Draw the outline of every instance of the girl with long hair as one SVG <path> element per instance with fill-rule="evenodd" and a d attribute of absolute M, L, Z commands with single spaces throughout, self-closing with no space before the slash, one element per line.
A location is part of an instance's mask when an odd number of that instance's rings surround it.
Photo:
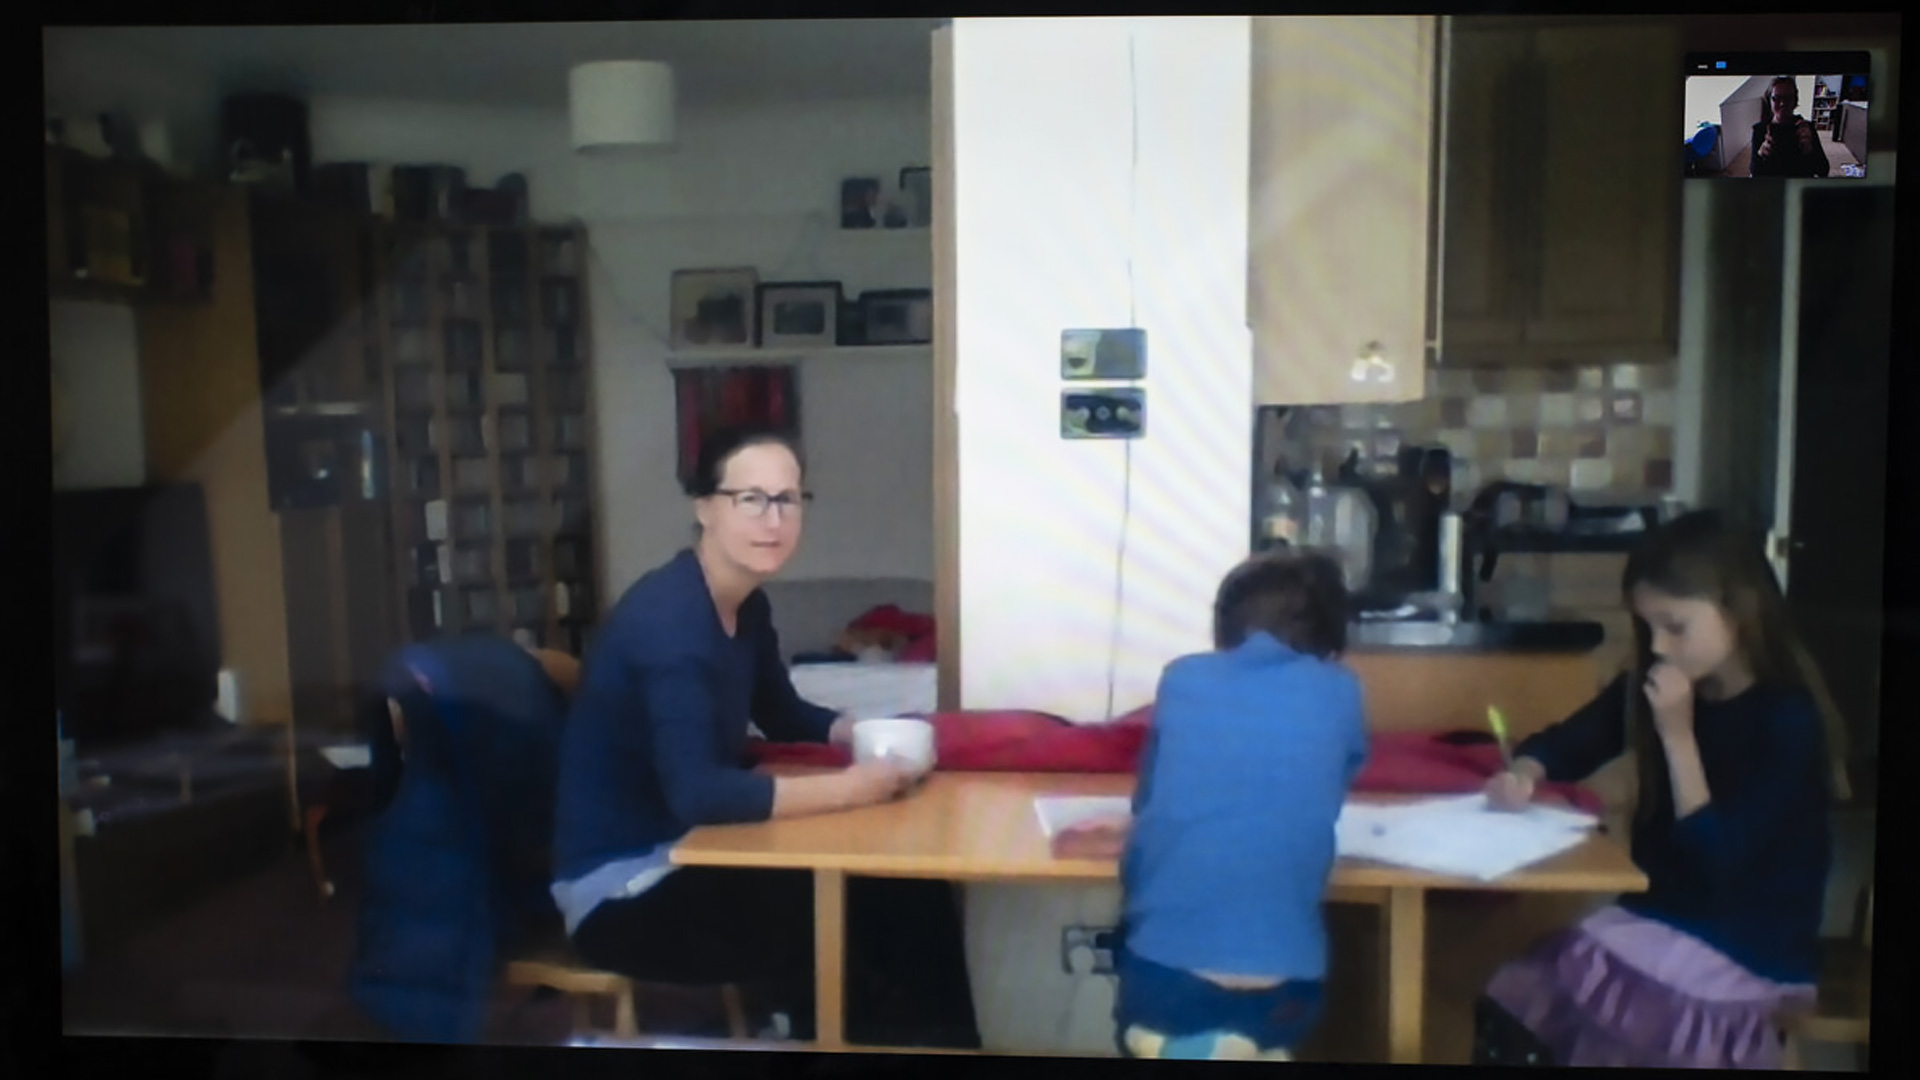
<path fill-rule="evenodd" d="M 1831 860 L 1828 809 L 1846 790 L 1843 725 L 1815 665 L 1791 629 L 1784 599 L 1756 538 L 1702 511 L 1667 522 L 1628 558 L 1622 596 L 1632 614 L 1636 647 L 1630 669 L 1577 713 L 1517 746 L 1512 767 L 1489 782 L 1488 797 L 1500 808 L 1522 808 L 1541 782 L 1578 782 L 1625 753 L 1633 754 L 1638 783 L 1631 830 L 1632 853 L 1650 885 L 1542 942 L 1495 974 L 1477 1008 L 1475 1058 L 1480 1063 L 1777 1069 L 1782 1053 L 1774 1019 L 1782 1010 L 1811 1004 L 1817 977 L 1825 885 Z"/>

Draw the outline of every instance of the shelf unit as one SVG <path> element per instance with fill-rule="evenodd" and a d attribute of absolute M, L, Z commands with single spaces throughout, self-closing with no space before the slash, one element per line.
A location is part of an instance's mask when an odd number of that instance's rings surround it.
<path fill-rule="evenodd" d="M 742 348 L 705 350 L 688 350 L 668 354 L 667 365 L 674 369 L 689 369 L 764 364 L 791 364 L 806 360 L 876 359 L 905 361 L 917 359 L 931 360 L 933 348 L 931 342 L 891 345 L 849 346 Z"/>
<path fill-rule="evenodd" d="M 1812 104 L 1812 126 L 1817 131 L 1831 131 L 1833 124 L 1833 114 L 1839 102 L 1839 96 L 1827 87 L 1824 82 L 1817 78 L 1814 82 L 1814 92 Z"/>
<path fill-rule="evenodd" d="M 44 150 L 46 203 L 47 277 L 50 298 L 126 304 L 206 304 L 211 289 L 213 225 L 193 184 L 175 179 L 146 163 L 94 158 L 69 148 L 47 145 Z"/>
<path fill-rule="evenodd" d="M 590 512 L 589 449 L 592 443 L 583 230 L 570 226 L 497 227 L 386 225 L 377 230 L 378 289 L 372 338 L 379 380 L 377 405 L 386 435 L 396 595 L 401 596 L 402 637 L 413 641 L 469 632 L 507 633 L 526 644 L 583 654 L 595 619 L 595 535 Z"/>

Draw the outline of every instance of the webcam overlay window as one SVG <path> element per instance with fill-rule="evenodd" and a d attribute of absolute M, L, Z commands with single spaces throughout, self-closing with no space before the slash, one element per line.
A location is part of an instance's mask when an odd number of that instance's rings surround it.
<path fill-rule="evenodd" d="M 1867 174 L 1867 112 L 1869 105 L 1869 56 L 1864 52 L 1694 53 L 1686 56 L 1683 127 L 1685 175 L 1690 178 L 1776 178 L 1827 179 L 1864 178 Z"/>

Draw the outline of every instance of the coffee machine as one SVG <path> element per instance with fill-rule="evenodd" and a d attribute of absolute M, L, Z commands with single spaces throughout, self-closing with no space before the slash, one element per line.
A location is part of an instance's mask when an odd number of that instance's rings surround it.
<path fill-rule="evenodd" d="M 1350 455 L 1340 472 L 1341 482 L 1363 489 L 1374 504 L 1378 525 L 1373 542 L 1372 571 L 1366 583 L 1355 591 L 1356 605 L 1362 613 L 1425 615 L 1423 599 L 1441 586 L 1441 522 L 1452 498 L 1450 453 L 1443 447 L 1402 447 L 1393 469 L 1370 473 L 1362 469 L 1356 455 Z"/>
<path fill-rule="evenodd" d="M 1444 448 L 1404 447 L 1391 468 L 1369 469 L 1353 453 L 1328 477 L 1320 470 L 1294 472 L 1282 462 L 1256 493 L 1254 550 L 1298 547 L 1325 550 L 1340 557 L 1356 614 L 1364 617 L 1436 615 L 1414 603 L 1440 586 L 1441 519 L 1451 499 L 1451 457 Z"/>

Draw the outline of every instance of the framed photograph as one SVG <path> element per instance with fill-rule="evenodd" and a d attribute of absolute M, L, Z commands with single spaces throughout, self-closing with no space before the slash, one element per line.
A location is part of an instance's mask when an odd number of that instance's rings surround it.
<path fill-rule="evenodd" d="M 770 348 L 835 346 L 838 341 L 838 324 L 843 295 L 841 284 L 836 281 L 782 282 L 764 284 L 758 287 L 757 320 L 760 346 Z"/>
<path fill-rule="evenodd" d="M 878 178 L 850 178 L 842 180 L 841 191 L 841 228 L 846 229 L 865 229 L 878 227 L 881 222 L 881 205 L 882 184 Z"/>
<path fill-rule="evenodd" d="M 751 268 L 677 270 L 672 277 L 670 303 L 671 321 L 670 344 L 675 351 L 751 347 L 756 337 L 756 294 L 759 282 L 757 270 Z"/>
<path fill-rule="evenodd" d="M 933 335 L 933 303 L 931 290 L 922 289 L 868 291 L 861 294 L 860 303 L 863 328 L 863 343 L 867 345 L 923 344 L 931 342 Z"/>
<path fill-rule="evenodd" d="M 933 210 L 932 197 L 932 169 L 924 167 L 911 167 L 900 170 L 899 185 L 909 227 L 924 228 L 931 226 Z"/>

